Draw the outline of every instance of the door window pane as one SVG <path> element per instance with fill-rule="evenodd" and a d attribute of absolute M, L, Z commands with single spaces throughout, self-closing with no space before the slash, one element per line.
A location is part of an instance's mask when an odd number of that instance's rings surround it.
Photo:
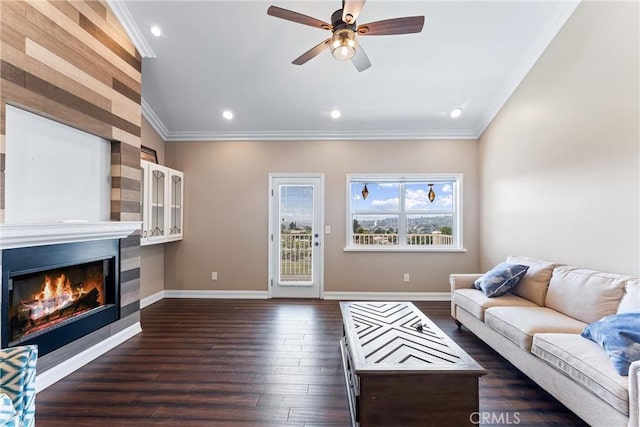
<path fill-rule="evenodd" d="M 313 267 L 312 234 L 314 228 L 313 219 L 313 186 L 307 185 L 280 185 L 279 190 L 280 245 L 280 265 L 279 282 L 311 283 Z"/>

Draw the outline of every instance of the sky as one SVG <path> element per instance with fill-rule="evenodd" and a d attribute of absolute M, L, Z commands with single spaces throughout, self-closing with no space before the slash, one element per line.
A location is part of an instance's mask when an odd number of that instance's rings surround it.
<path fill-rule="evenodd" d="M 360 213 L 367 212 L 380 213 L 382 214 L 399 210 L 399 203 L 400 197 L 399 190 L 400 186 L 396 183 L 385 183 L 367 182 L 368 196 L 365 201 L 361 193 L 364 183 L 352 183 L 351 187 L 352 201 L 352 211 Z M 405 202 L 407 212 L 426 213 L 451 213 L 453 205 L 453 182 L 438 182 L 434 181 L 433 189 L 436 194 L 434 202 L 428 201 L 429 183 L 405 183 L 405 190 L 406 197 Z M 285 223 L 287 227 L 292 222 L 296 222 L 299 228 L 312 225 L 313 201 L 313 187 L 309 185 L 285 185 L 280 187 L 280 221 Z"/>
<path fill-rule="evenodd" d="M 352 183 L 351 187 L 352 201 L 352 211 L 365 212 L 365 211 L 376 212 L 387 212 L 399 210 L 400 196 L 399 185 L 391 183 L 382 183 L 368 182 L 366 184 L 369 193 L 365 201 L 361 193 L 365 183 Z M 405 207 L 408 212 L 412 211 L 431 212 L 451 212 L 453 205 L 453 184 L 450 182 L 434 182 L 433 189 L 436 194 L 434 201 L 430 202 L 428 198 L 429 187 L 427 183 L 405 183 Z"/>

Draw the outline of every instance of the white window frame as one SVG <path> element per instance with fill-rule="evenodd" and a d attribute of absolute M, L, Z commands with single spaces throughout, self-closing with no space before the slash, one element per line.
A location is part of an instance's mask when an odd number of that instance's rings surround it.
<path fill-rule="evenodd" d="M 463 243 L 463 173 L 446 173 L 440 174 L 430 173 L 428 174 L 347 174 L 346 181 L 346 195 L 347 199 L 346 220 L 346 245 L 343 251 L 384 252 L 466 252 Z M 406 240 L 406 220 L 407 216 L 415 213 L 405 210 L 404 183 L 414 183 L 418 181 L 445 181 L 443 180 L 455 181 L 455 188 L 453 194 L 453 227 L 454 241 L 452 245 L 407 245 Z M 352 203 L 355 195 L 350 194 L 353 182 L 361 183 L 366 182 L 378 183 L 382 182 L 401 183 L 399 216 L 398 221 L 398 245 L 358 245 L 353 243 Z M 397 213 L 389 212 L 392 216 Z M 418 215 L 422 212 L 414 212 Z"/>

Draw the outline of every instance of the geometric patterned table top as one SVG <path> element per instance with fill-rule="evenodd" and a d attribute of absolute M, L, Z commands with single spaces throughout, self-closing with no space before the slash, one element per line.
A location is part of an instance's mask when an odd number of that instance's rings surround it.
<path fill-rule="evenodd" d="M 424 371 L 448 373 L 463 371 L 468 374 L 475 372 L 480 375 L 486 374 L 483 368 L 468 355 L 427 317 L 410 302 L 340 302 L 346 339 L 356 372 L 395 371 L 406 373 Z"/>

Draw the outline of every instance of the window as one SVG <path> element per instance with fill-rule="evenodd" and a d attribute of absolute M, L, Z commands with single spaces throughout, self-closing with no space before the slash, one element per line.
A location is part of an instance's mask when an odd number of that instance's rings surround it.
<path fill-rule="evenodd" d="M 462 178 L 462 174 L 451 174 L 443 175 L 426 174 L 422 175 L 347 175 L 348 212 L 347 221 L 347 250 L 433 250 L 437 251 L 462 250 Z"/>

